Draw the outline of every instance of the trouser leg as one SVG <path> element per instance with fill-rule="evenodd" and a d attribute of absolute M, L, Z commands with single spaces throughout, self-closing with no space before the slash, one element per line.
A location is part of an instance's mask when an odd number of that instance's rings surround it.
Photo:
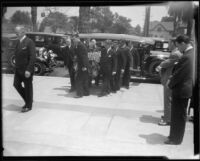
<path fill-rule="evenodd" d="M 22 84 L 23 80 L 21 75 L 16 71 L 14 77 L 14 81 L 13 85 L 16 89 L 17 91 L 23 99 L 26 103 L 25 93 L 25 89 L 26 88 L 22 87 Z"/>
<path fill-rule="evenodd" d="M 69 73 L 71 86 L 71 89 L 75 89 L 75 72 L 73 68 L 69 68 Z"/>
<path fill-rule="evenodd" d="M 76 94 L 79 96 L 83 96 L 83 91 L 82 78 L 81 73 L 78 71 L 76 78 Z"/>
<path fill-rule="evenodd" d="M 82 80 L 83 84 L 83 94 L 85 95 L 89 95 L 89 76 L 87 72 L 86 71 L 82 73 L 83 77 L 82 79 L 84 80 Z"/>
<path fill-rule="evenodd" d="M 188 99 L 184 99 L 172 98 L 172 102 L 171 115 L 170 134 L 170 139 L 175 142 L 177 143 L 181 143 L 182 142 L 185 130 L 186 120 L 187 116 L 186 112 L 187 108 Z"/>
<path fill-rule="evenodd" d="M 33 76 L 32 76 L 28 78 L 25 78 L 24 80 L 25 92 L 26 104 L 28 108 L 32 108 L 33 96 L 33 83 L 32 85 Z"/>
<path fill-rule="evenodd" d="M 164 119 L 166 122 L 170 122 L 171 120 L 171 89 L 170 89 L 166 86 L 164 86 Z"/>

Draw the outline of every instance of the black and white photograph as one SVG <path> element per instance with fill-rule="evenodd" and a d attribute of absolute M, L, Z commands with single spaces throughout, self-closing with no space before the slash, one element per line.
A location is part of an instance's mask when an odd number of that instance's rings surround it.
<path fill-rule="evenodd" d="M 199 58 L 198 53 L 199 1 L 164 1 L 162 2 L 126 3 L 122 5 L 108 4 L 95 4 L 83 5 L 76 3 L 71 5 L 47 4 L 37 5 L 21 3 L 14 5 L 4 2 L 2 6 L 1 26 L 2 30 L 1 37 L 1 59 L 2 141 L 2 157 L 46 157 L 90 156 L 99 157 L 105 156 L 142 157 L 158 157 L 170 159 L 199 159 L 199 112 L 198 65 Z"/>

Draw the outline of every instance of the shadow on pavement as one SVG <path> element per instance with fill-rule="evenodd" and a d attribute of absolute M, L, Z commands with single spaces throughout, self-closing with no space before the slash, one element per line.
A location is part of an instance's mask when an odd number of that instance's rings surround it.
<path fill-rule="evenodd" d="M 156 110 L 156 112 L 161 113 L 165 112 L 163 111 L 165 110 Z"/>
<path fill-rule="evenodd" d="M 149 115 L 143 115 L 140 117 L 140 121 L 145 123 L 149 123 L 158 124 L 158 123 L 160 119 L 160 118 Z"/>
<path fill-rule="evenodd" d="M 141 134 L 139 135 L 140 137 L 146 139 L 146 142 L 149 144 L 154 144 L 152 145 L 157 144 L 164 144 L 164 140 L 165 142 L 167 140 L 167 136 L 164 136 L 160 134 L 154 133 L 152 134 L 147 135 Z"/>
<path fill-rule="evenodd" d="M 62 90 L 66 91 L 66 94 L 58 94 L 58 96 L 72 97 L 76 96 L 76 92 L 75 91 L 73 92 L 68 92 L 70 91 L 70 87 L 72 86 L 60 86 L 62 87 L 52 88 L 55 90 Z M 98 96 L 100 94 L 101 90 L 101 86 L 92 85 L 89 89 L 90 93 L 90 95 L 93 95 Z"/>
<path fill-rule="evenodd" d="M 21 111 L 22 107 L 21 106 L 13 105 L 15 104 L 10 104 L 2 108 L 8 111 Z"/>

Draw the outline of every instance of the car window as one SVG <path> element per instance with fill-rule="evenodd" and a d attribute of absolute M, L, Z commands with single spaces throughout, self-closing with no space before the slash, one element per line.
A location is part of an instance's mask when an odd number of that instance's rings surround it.
<path fill-rule="evenodd" d="M 11 48 L 15 48 L 16 46 L 17 40 L 9 40 L 8 47 Z"/>
<path fill-rule="evenodd" d="M 36 35 L 35 38 L 35 42 L 44 42 L 44 36 L 40 35 Z"/>

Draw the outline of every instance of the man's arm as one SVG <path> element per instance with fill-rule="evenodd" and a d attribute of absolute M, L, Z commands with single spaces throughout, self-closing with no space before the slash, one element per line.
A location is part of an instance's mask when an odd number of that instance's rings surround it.
<path fill-rule="evenodd" d="M 26 71 L 29 71 L 31 74 L 32 70 L 33 68 L 34 70 L 34 65 L 36 58 L 35 45 L 33 41 L 31 39 L 28 43 L 28 47 L 29 51 L 28 49 L 29 54 L 28 52 L 29 56 L 29 61 Z"/>
<path fill-rule="evenodd" d="M 168 88 L 169 86 L 169 88 L 173 88 L 176 85 L 180 83 L 181 83 L 184 78 L 190 71 L 190 63 L 188 58 L 186 57 L 182 57 L 177 65 L 177 67 L 176 67 L 174 72 L 171 76 L 169 80 Z"/>

